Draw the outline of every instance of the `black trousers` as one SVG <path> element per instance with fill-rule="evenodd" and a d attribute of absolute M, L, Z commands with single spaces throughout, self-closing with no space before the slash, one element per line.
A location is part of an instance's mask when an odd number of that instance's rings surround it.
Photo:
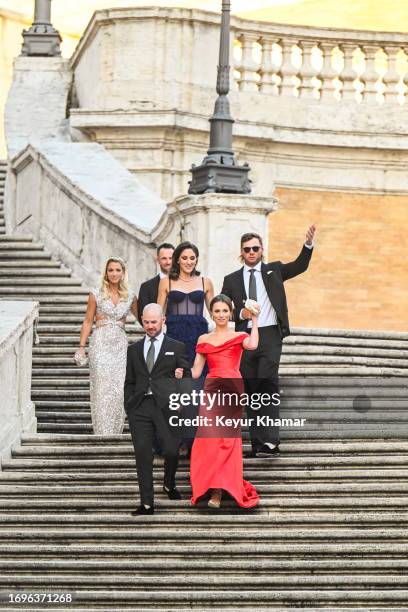
<path fill-rule="evenodd" d="M 153 441 L 156 436 L 160 444 L 164 461 L 164 484 L 167 489 L 175 488 L 175 476 L 178 464 L 179 448 L 181 438 L 178 426 L 170 426 L 169 421 L 169 416 L 175 416 L 178 412 L 157 408 L 154 397 L 150 395 L 145 397 L 142 403 L 136 408 L 129 411 L 128 420 L 134 448 L 141 504 L 153 506 L 154 502 L 153 479 Z"/>
<path fill-rule="evenodd" d="M 250 429 L 250 436 L 253 451 L 257 451 L 266 442 L 274 444 L 279 444 L 279 427 L 262 424 L 262 417 L 273 419 L 279 418 L 279 400 L 272 400 L 265 405 L 258 407 L 257 394 L 267 394 L 271 397 L 279 392 L 279 377 L 278 373 L 282 349 L 282 341 L 278 326 L 259 327 L 259 341 L 258 348 L 254 351 L 244 351 L 241 361 L 240 372 L 245 381 L 245 390 L 252 398 L 252 403 L 258 409 L 247 408 L 247 417 L 253 419 Z"/>

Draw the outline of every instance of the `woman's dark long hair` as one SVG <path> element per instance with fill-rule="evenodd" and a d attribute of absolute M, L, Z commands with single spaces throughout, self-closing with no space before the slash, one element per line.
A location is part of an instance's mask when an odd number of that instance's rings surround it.
<path fill-rule="evenodd" d="M 199 251 L 196 245 L 188 241 L 184 241 L 178 245 L 175 249 L 173 253 L 172 260 L 172 265 L 169 274 L 169 278 L 172 280 L 178 280 L 180 273 L 180 266 L 178 262 L 179 259 L 184 250 L 191 249 L 194 253 L 198 259 L 199 255 Z M 200 273 L 195 267 L 190 276 L 199 276 Z"/>

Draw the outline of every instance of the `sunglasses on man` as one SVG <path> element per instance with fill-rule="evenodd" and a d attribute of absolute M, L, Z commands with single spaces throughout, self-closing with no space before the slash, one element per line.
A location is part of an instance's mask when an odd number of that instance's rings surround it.
<path fill-rule="evenodd" d="M 254 253 L 258 253 L 261 248 L 260 246 L 254 246 L 250 247 L 243 247 L 242 250 L 247 254 L 251 252 L 252 250 Z"/>

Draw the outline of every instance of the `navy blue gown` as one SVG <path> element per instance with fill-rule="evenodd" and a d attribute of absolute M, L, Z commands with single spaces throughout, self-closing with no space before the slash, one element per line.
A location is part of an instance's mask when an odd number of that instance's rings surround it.
<path fill-rule="evenodd" d="M 198 338 L 203 334 L 208 333 L 208 325 L 207 321 L 203 315 L 205 299 L 204 284 L 204 279 L 202 279 L 203 285 L 203 289 L 197 290 L 187 293 L 179 290 L 171 289 L 171 281 L 169 281 L 169 290 L 168 294 L 166 315 L 167 335 L 172 338 L 179 341 L 184 342 L 192 367 L 196 353 L 196 346 Z"/>
<path fill-rule="evenodd" d="M 185 344 L 191 367 L 195 360 L 197 340 L 203 334 L 208 333 L 208 323 L 203 315 L 205 302 L 204 279 L 202 277 L 203 289 L 193 291 L 186 293 L 179 290 L 171 289 L 171 281 L 169 281 L 169 289 L 167 301 L 166 317 L 167 335 L 172 338 L 180 341 Z M 196 427 L 183 426 L 183 445 L 188 449 L 191 450 L 195 435 Z M 191 405 L 183 408 L 183 418 L 193 418 L 198 415 L 199 406 Z M 206 364 L 202 376 L 197 380 L 193 381 L 193 388 L 199 392 L 203 387 L 204 381 L 208 368 Z"/>

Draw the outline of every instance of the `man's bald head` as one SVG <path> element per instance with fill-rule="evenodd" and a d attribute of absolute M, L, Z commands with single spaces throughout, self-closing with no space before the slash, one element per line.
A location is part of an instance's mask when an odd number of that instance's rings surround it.
<path fill-rule="evenodd" d="M 143 327 L 146 333 L 149 337 L 153 337 L 157 336 L 161 333 L 165 320 L 162 309 L 160 305 L 156 303 L 151 303 L 144 306 L 142 317 L 142 321 Z"/>
<path fill-rule="evenodd" d="M 143 316 L 149 316 L 153 315 L 163 317 L 163 311 L 160 305 L 156 303 L 150 303 L 145 306 L 143 310 Z"/>

